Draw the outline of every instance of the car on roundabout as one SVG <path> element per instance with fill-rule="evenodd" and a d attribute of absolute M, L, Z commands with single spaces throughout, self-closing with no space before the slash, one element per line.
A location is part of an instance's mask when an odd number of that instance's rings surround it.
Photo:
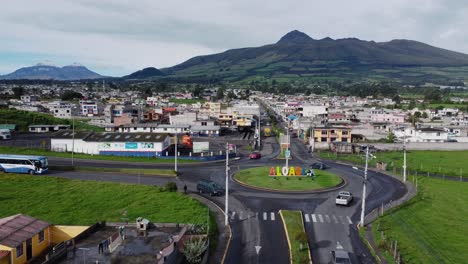
<path fill-rule="evenodd" d="M 209 180 L 200 180 L 197 184 L 197 190 L 200 194 L 207 193 L 211 195 L 212 196 L 222 196 L 224 193 L 224 189 L 218 184 L 213 181 Z"/>
<path fill-rule="evenodd" d="M 331 167 L 321 162 L 317 162 L 312 164 L 311 163 L 310 168 L 314 169 L 325 170 Z"/>
<path fill-rule="evenodd" d="M 249 158 L 252 159 L 260 159 L 261 157 L 261 153 L 257 152 L 252 152 L 251 154 L 250 152 Z"/>

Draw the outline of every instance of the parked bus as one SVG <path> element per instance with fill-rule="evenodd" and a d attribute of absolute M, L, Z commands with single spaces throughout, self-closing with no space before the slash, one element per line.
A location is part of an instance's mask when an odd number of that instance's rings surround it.
<path fill-rule="evenodd" d="M 6 172 L 11 173 L 26 173 L 31 175 L 38 174 L 43 174 L 48 171 L 48 162 L 47 157 L 41 156 L 12 155 L 0 154 L 0 173 Z"/>

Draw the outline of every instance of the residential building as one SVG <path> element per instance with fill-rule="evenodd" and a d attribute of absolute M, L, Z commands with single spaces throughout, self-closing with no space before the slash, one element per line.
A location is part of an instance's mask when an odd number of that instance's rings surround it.
<path fill-rule="evenodd" d="M 97 116 L 101 114 L 103 109 L 102 110 L 102 105 L 94 101 L 80 101 L 81 115 L 90 117 L 95 116 Z"/>
<path fill-rule="evenodd" d="M 345 127 L 316 127 L 313 129 L 314 141 L 317 142 L 325 142 L 329 143 L 334 142 L 347 142 L 351 143 L 352 138 L 351 133 L 351 128 Z"/>
<path fill-rule="evenodd" d="M 75 105 L 70 103 L 58 101 L 57 102 L 51 103 L 49 107 L 49 111 L 53 114 L 54 117 L 59 118 L 64 118 L 69 119 L 73 116 L 78 114 L 78 112 Z"/>
<path fill-rule="evenodd" d="M 55 132 L 61 130 L 65 130 L 70 129 L 71 126 L 69 125 L 30 125 L 29 127 L 28 125 L 29 132 L 34 133 L 44 133 Z"/>
<path fill-rule="evenodd" d="M 436 128 L 420 128 L 407 127 L 403 128 L 394 129 L 393 132 L 399 141 L 403 141 L 406 137 L 406 142 L 447 142 L 449 138 L 449 132 L 442 129 Z"/>
<path fill-rule="evenodd" d="M 23 103 L 30 103 L 39 101 L 39 97 L 34 95 L 24 95 L 20 96 L 20 98 Z"/>

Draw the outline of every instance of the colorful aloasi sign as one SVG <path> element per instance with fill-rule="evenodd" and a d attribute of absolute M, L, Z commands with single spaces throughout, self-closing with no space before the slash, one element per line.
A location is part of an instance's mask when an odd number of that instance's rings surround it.
<path fill-rule="evenodd" d="M 298 167 L 290 166 L 289 167 L 283 166 L 284 167 L 278 166 L 272 166 L 269 172 L 269 176 L 274 176 L 272 177 L 279 176 L 313 176 L 314 174 L 313 170 L 311 169 L 307 169 L 306 167 L 302 167 L 296 166 Z"/>

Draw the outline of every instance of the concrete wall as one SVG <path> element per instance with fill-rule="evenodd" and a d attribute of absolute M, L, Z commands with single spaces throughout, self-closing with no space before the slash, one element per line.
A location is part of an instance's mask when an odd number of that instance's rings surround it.
<path fill-rule="evenodd" d="M 439 143 L 415 142 L 407 143 L 407 150 L 443 150 L 449 151 L 462 150 L 468 150 L 468 142 L 461 142 Z M 390 144 L 382 143 L 371 143 L 377 148 L 383 150 L 403 150 L 403 143 L 394 143 Z"/>

